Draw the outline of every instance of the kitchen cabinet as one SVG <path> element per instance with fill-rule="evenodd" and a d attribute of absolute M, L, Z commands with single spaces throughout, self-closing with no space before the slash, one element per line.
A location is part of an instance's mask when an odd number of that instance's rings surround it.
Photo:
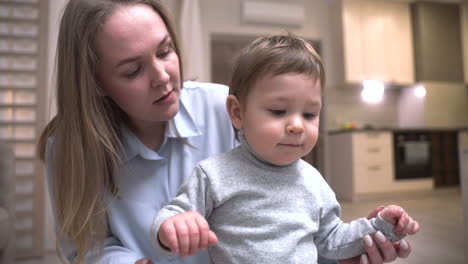
<path fill-rule="evenodd" d="M 462 83 L 464 82 L 461 28 L 460 7 L 458 3 L 415 2 L 411 4 L 411 9 L 413 20 L 414 43 L 416 72 L 416 81 L 451 82 Z"/>
<path fill-rule="evenodd" d="M 343 83 L 359 83 L 367 79 L 378 80 L 389 83 L 406 84 L 414 83 L 414 68 L 411 27 L 410 8 L 409 3 L 378 0 L 341 0 L 332 2 L 331 6 L 333 21 L 332 26 L 342 33 L 342 38 L 338 40 L 338 50 L 342 50 L 342 58 L 337 58 L 337 65 L 343 65 L 344 69 L 340 69 L 343 74 Z"/>
<path fill-rule="evenodd" d="M 458 142 L 457 131 L 433 131 L 431 134 L 431 142 L 432 148 L 431 152 L 432 160 L 432 172 L 434 180 L 434 187 L 439 187 L 458 186 L 460 182 L 459 177 L 459 167 Z"/>
<path fill-rule="evenodd" d="M 330 185 L 340 200 L 356 200 L 386 193 L 414 191 L 431 190 L 433 184 L 431 179 L 408 179 L 399 181 L 395 180 L 393 142 L 393 133 L 390 131 L 373 131 L 360 130 L 356 131 L 345 131 L 331 133 L 329 136 L 330 166 Z"/>

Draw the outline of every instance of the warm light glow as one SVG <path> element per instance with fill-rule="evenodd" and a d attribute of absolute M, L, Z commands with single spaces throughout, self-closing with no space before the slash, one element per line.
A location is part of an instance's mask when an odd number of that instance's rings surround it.
<path fill-rule="evenodd" d="M 361 93 L 361 96 L 364 101 L 370 104 L 376 104 L 382 101 L 383 100 L 384 90 L 384 84 L 381 82 L 373 80 L 367 80 L 363 81 L 363 89 Z"/>
<path fill-rule="evenodd" d="M 426 94 L 426 90 L 424 86 L 422 85 L 419 85 L 415 86 L 413 91 L 415 96 L 418 98 L 424 98 Z"/>

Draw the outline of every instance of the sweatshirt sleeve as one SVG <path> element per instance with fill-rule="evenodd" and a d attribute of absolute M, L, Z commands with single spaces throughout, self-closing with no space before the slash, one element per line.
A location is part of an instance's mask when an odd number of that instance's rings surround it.
<path fill-rule="evenodd" d="M 321 190 L 322 199 L 323 203 L 321 208 L 320 221 L 320 227 L 314 239 L 319 254 L 324 257 L 331 259 L 344 259 L 357 256 L 365 253 L 365 249 L 362 243 L 362 239 L 366 234 L 374 235 L 377 231 L 381 231 L 390 241 L 394 242 L 402 239 L 405 236 L 398 236 L 393 231 L 394 225 L 386 221 L 378 213 L 377 217 L 369 220 L 365 218 L 357 219 L 348 223 L 344 223 L 340 218 L 341 212 L 340 206 L 329 186 L 325 183 Z"/>
<path fill-rule="evenodd" d="M 189 178 L 180 188 L 175 198 L 162 208 L 156 215 L 151 228 L 151 236 L 153 247 L 159 252 L 164 255 L 171 256 L 176 256 L 178 253 L 173 253 L 162 245 L 159 241 L 158 236 L 159 228 L 164 221 L 171 217 L 184 212 L 195 211 L 199 213 L 206 218 L 211 214 L 213 203 L 209 194 L 209 186 L 206 174 L 199 164 L 194 170 L 192 174 Z"/>

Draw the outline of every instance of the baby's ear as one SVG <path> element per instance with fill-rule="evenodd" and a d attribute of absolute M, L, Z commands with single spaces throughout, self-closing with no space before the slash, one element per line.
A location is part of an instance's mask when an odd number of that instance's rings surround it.
<path fill-rule="evenodd" d="M 241 129 L 242 127 L 242 121 L 241 108 L 240 103 L 237 97 L 233 95 L 229 95 L 226 100 L 226 108 L 230 118 L 233 125 L 236 129 Z"/>

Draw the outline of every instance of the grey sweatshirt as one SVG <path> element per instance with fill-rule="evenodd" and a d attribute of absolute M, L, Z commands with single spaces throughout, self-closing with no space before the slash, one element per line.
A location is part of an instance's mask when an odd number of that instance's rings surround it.
<path fill-rule="evenodd" d="M 264 161 L 251 151 L 250 147 L 244 143 L 230 152 L 217 155 L 200 162 L 184 185 L 182 185 L 176 197 L 156 215 L 151 232 L 154 247 L 163 254 L 174 255 L 159 243 L 157 236 L 161 223 L 170 217 L 186 211 L 196 211 L 206 218 L 211 229 L 218 237 L 218 245 L 208 247 L 211 263 L 218 264 L 243 263 L 267 263 L 271 264 L 300 263 L 317 263 L 317 254 L 332 259 L 343 259 L 359 255 L 365 252 L 361 239 L 367 234 L 372 234 L 379 230 L 393 241 L 401 239 L 392 232 L 394 226 L 379 217 L 369 220 L 362 218 L 344 224 L 340 219 L 341 210 L 334 193 L 317 170 L 301 159 L 287 166 L 275 166 Z"/>

